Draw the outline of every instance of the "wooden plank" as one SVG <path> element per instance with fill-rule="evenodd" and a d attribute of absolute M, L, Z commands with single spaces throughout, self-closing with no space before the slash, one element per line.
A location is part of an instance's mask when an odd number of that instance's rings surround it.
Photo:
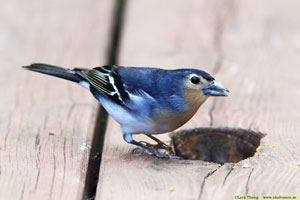
<path fill-rule="evenodd" d="M 110 28 L 114 1 L 92 1 L 68 0 L 38 1 L 34 0 L 26 1 L 2 1 L 0 11 L 1 15 L 0 20 L 1 33 L 0 38 L 1 65 L 0 72 L 0 90 L 2 95 L 0 101 L 0 199 L 81 199 L 86 175 L 92 137 L 98 104 L 90 94 L 81 87 L 71 83 L 21 69 L 21 66 L 30 64 L 34 62 L 43 62 L 68 67 L 89 67 L 107 64 L 107 49 L 110 38 Z"/>
<path fill-rule="evenodd" d="M 299 133 L 300 127 L 298 111 L 300 107 L 299 100 L 299 46 L 299 2 L 295 0 L 283 1 L 266 0 L 226 1 L 221 0 L 207 1 L 192 0 L 183 2 L 179 0 L 167 1 L 152 0 L 154 1 L 129 1 L 127 9 L 125 28 L 121 47 L 120 64 L 132 66 L 152 66 L 168 68 L 193 67 L 208 71 L 219 81 L 231 90 L 230 96 L 226 98 L 211 98 L 202 106 L 197 114 L 182 129 L 210 126 L 216 127 L 221 126 L 237 127 L 262 131 L 268 135 L 262 141 L 262 147 L 257 157 L 250 158 L 240 162 L 235 169 L 232 163 L 227 163 L 221 167 L 214 163 L 199 161 L 163 160 L 148 156 L 137 155 L 131 153 L 134 147 L 125 143 L 122 138 L 121 130 L 116 122 L 110 119 L 106 135 L 96 199 L 232 199 L 234 194 L 300 194 L 299 180 L 300 176 L 297 164 L 300 160 Z M 244 163 L 248 163 L 255 168 L 241 168 Z M 169 140 L 165 134 L 162 139 Z"/>
<path fill-rule="evenodd" d="M 300 177 L 298 163 L 300 159 L 299 154 L 300 150 L 299 143 L 299 115 L 297 111 L 300 107 L 299 99 L 299 89 L 294 85 L 299 85 L 300 64 L 299 53 L 299 44 L 298 40 L 300 28 L 297 24 L 300 22 L 298 10 L 300 2 L 291 0 L 289 1 L 249 1 L 236 3 L 234 17 L 231 24 L 224 30 L 223 45 L 224 57 L 226 61 L 218 73 L 225 77 L 232 91 L 231 100 L 216 104 L 213 112 L 215 125 L 220 125 L 224 117 L 228 126 L 243 127 L 262 131 L 268 135 L 262 140 L 262 147 L 258 157 L 249 159 L 240 164 L 249 163 L 255 168 L 246 169 L 238 168 L 232 171 L 227 177 L 223 189 L 221 183 L 216 183 L 219 173 L 209 179 L 206 183 L 207 188 L 214 188 L 211 196 L 209 190 L 204 190 L 203 198 L 210 196 L 217 199 L 239 193 L 256 194 L 300 194 L 299 181 Z M 225 108 L 230 110 L 223 113 Z M 278 85 L 275 80 L 279 80 Z"/>

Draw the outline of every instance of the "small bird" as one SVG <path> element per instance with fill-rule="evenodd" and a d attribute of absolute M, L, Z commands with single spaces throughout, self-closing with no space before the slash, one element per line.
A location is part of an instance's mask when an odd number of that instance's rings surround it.
<path fill-rule="evenodd" d="M 209 74 L 204 71 L 195 69 L 184 69 L 168 70 L 157 68 L 129 67 L 125 67 L 113 65 L 108 65 L 91 69 L 81 68 L 68 69 L 41 63 L 35 63 L 28 66 L 24 66 L 25 69 L 42 73 L 75 82 L 88 89 L 107 111 L 121 126 L 124 140 L 128 143 L 137 145 L 141 151 L 162 158 L 180 158 L 173 153 L 167 154 L 160 151 L 157 149 L 164 149 L 173 152 L 169 146 L 153 136 L 151 134 L 160 134 L 172 131 L 178 128 L 187 122 L 197 111 L 209 96 L 227 96 L 228 89 L 218 82 Z M 143 133 L 155 141 L 158 145 L 135 141 L 131 135 Z"/>

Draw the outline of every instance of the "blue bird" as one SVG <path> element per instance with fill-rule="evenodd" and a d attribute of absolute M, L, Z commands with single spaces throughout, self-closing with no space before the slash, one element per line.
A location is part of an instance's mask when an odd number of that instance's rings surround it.
<path fill-rule="evenodd" d="M 157 149 L 165 149 L 172 152 L 170 147 L 152 135 L 164 133 L 172 131 L 178 128 L 187 122 L 197 111 L 209 96 L 227 96 L 228 89 L 219 83 L 209 74 L 201 70 L 193 69 L 185 69 L 169 70 L 154 68 L 123 67 L 114 65 L 110 65 L 88 69 L 82 68 L 68 69 L 41 63 L 36 63 L 22 68 L 38 72 L 57 77 L 78 83 L 88 89 L 107 111 L 121 126 L 124 140 L 131 144 L 137 145 L 143 152 L 163 158 L 178 158 L 176 155 L 163 153 Z M 139 142 L 133 139 L 132 135 L 141 133 L 145 134 L 158 143 L 155 145 L 144 142 Z"/>

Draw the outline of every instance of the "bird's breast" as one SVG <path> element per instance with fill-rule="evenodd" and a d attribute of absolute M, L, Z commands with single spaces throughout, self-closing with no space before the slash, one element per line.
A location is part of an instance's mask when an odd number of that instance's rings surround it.
<path fill-rule="evenodd" d="M 190 119 L 191 119 L 196 112 L 198 108 L 197 109 L 193 109 L 185 112 L 180 113 L 176 113 L 168 111 L 163 111 L 157 114 L 157 115 L 153 120 L 153 125 L 154 123 L 155 130 L 153 134 L 158 133 L 156 134 L 162 133 L 169 132 L 174 130 L 180 127 L 184 124 Z"/>

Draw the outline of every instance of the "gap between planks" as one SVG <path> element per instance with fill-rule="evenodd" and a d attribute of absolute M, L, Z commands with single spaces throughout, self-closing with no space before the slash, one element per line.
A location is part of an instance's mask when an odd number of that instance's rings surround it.
<path fill-rule="evenodd" d="M 100 105 L 96 120 L 95 125 L 92 142 L 91 151 L 88 163 L 88 167 L 85 184 L 83 195 L 82 199 L 93 199 L 96 195 L 97 188 L 99 177 L 102 154 L 104 143 L 105 134 L 107 125 L 108 115 L 105 109 Z M 115 7 L 113 12 L 112 27 L 111 32 L 110 30 L 112 36 L 110 41 L 108 53 L 107 57 L 108 63 L 114 65 L 118 63 L 118 61 L 120 38 L 122 31 L 123 22 L 126 5 L 127 0 L 117 0 L 114 5 Z"/>

